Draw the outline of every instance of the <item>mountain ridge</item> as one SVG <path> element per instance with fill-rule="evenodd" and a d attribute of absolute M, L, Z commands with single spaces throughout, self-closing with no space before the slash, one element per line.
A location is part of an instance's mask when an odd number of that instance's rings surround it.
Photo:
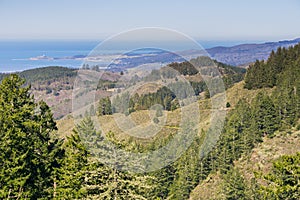
<path fill-rule="evenodd" d="M 207 49 L 206 50 L 208 53 L 212 58 L 224 63 L 235 66 L 246 65 L 253 62 L 257 60 L 266 60 L 269 56 L 270 52 L 273 50 L 277 50 L 277 48 L 282 47 L 286 47 L 293 46 L 299 43 L 300 42 L 300 38 L 295 38 L 297 39 L 289 40 L 284 40 L 276 42 L 254 43 L 256 44 L 247 43 L 249 44 L 243 44 L 237 45 L 230 47 L 219 46 Z"/>

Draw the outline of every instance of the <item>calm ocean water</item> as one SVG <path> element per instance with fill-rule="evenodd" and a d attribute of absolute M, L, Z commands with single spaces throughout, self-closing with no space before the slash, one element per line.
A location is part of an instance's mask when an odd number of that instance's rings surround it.
<path fill-rule="evenodd" d="M 85 41 L 83 42 L 75 41 L 77 42 L 65 41 L 0 41 L 0 72 L 19 71 L 38 67 L 53 66 L 80 67 L 82 61 L 68 59 L 70 60 L 51 60 L 47 59 L 43 60 L 32 60 L 29 58 L 35 58 L 44 55 L 48 57 L 54 58 L 58 58 L 70 56 L 81 55 L 87 55 L 97 44 L 97 42 L 90 42 Z"/>
<path fill-rule="evenodd" d="M 78 55 L 87 55 L 101 42 L 97 41 L 0 41 L 0 72 L 5 72 L 20 71 L 39 67 L 52 66 L 62 66 L 75 68 L 79 68 L 82 64 L 82 60 L 68 59 L 33 59 L 39 57 L 44 56 L 48 58 L 59 58 L 70 57 Z M 198 42 L 205 48 L 210 48 L 216 46 L 230 46 L 242 43 L 242 41 L 207 41 L 203 42 Z M 112 54 L 120 52 L 124 48 L 121 46 L 116 46 L 109 50 L 105 50 L 100 53 L 107 54 Z"/>

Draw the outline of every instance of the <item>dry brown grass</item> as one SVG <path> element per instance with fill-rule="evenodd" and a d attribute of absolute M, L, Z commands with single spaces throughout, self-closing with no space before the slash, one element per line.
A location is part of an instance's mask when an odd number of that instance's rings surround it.
<path fill-rule="evenodd" d="M 244 99 L 248 102 L 250 102 L 254 99 L 258 92 L 263 92 L 267 94 L 271 94 L 271 92 L 275 89 L 273 88 L 266 88 L 253 90 L 249 90 L 244 88 L 244 81 L 242 81 L 229 88 L 226 92 L 226 96 L 227 102 L 230 102 L 232 109 L 240 99 Z"/>
<path fill-rule="evenodd" d="M 269 138 L 267 137 L 263 138 L 263 142 L 258 145 L 258 146 L 254 148 L 250 156 L 244 157 L 235 163 L 235 164 L 243 173 L 246 179 L 249 180 L 254 177 L 254 172 L 259 172 L 265 174 L 269 172 L 272 167 L 273 161 L 277 159 L 283 155 L 293 155 L 300 151 L 300 131 L 293 131 L 293 129 L 290 133 L 284 132 L 277 132 L 275 138 Z"/>
<path fill-rule="evenodd" d="M 222 180 L 219 173 L 215 174 L 213 174 L 208 176 L 206 180 L 205 180 L 194 189 L 190 195 L 190 200 L 218 200 L 222 199 L 222 195 L 221 190 L 222 190 L 221 186 L 222 184 Z"/>
<path fill-rule="evenodd" d="M 74 119 L 70 116 L 68 116 L 60 120 L 57 120 L 57 125 L 58 129 L 57 134 L 62 137 L 65 137 L 73 133 L 72 132 L 72 131 L 75 126 L 74 123 Z"/>

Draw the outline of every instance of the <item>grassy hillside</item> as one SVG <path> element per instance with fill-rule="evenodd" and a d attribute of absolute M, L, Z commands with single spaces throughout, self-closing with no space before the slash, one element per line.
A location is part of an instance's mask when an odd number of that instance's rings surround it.
<path fill-rule="evenodd" d="M 255 179 L 255 174 L 260 173 L 266 174 L 270 172 L 274 161 L 276 161 L 280 156 L 287 155 L 294 155 L 298 152 L 300 152 L 300 131 L 294 130 L 285 130 L 287 131 L 277 132 L 273 138 L 264 137 L 263 142 L 253 149 L 250 155 L 243 157 L 236 162 L 235 161 L 234 167 L 238 169 L 244 177 L 248 186 L 251 187 L 251 180 Z M 198 200 L 202 199 L 213 200 L 217 200 L 226 199 L 223 190 L 222 186 L 226 180 L 223 179 L 221 174 L 218 172 L 209 176 L 191 192 L 190 196 L 190 200 Z M 258 179 L 259 182 L 264 182 L 264 180 Z"/>
<path fill-rule="evenodd" d="M 51 108 L 56 119 L 59 119 L 64 117 L 72 112 L 72 96 L 74 83 L 79 69 L 72 69 L 64 67 L 52 66 L 50 67 L 46 67 L 27 70 L 21 72 L 17 72 L 18 75 L 26 80 L 26 85 L 31 85 L 31 92 L 37 101 L 44 100 Z M 231 87 L 236 82 L 240 81 L 243 77 L 245 70 L 220 63 L 212 60 L 207 57 L 200 57 L 191 61 L 197 66 L 210 65 L 216 65 L 221 72 L 226 87 Z M 113 73 L 108 71 L 104 73 L 92 71 L 99 75 L 100 80 L 97 86 L 97 97 L 109 95 L 117 87 L 122 87 L 115 84 L 122 85 L 121 77 L 119 73 Z M 194 68 L 194 73 L 185 73 L 185 71 L 193 71 L 193 66 L 188 62 L 184 62 L 182 63 L 174 63 L 169 65 L 169 67 L 178 70 L 178 72 L 183 74 L 185 79 L 189 81 L 197 94 L 197 95 L 205 90 L 205 85 L 199 73 Z M 150 82 L 137 89 L 136 93 L 137 93 L 141 96 L 149 93 L 153 93 L 157 92 L 163 83 L 157 82 L 158 84 L 155 84 Z M 0 81 L 9 74 L 0 74 Z M 153 72 L 144 79 L 151 79 Z M 162 68 L 159 73 L 164 74 L 164 68 Z M 79 72 L 82 74 L 86 72 Z"/>
<path fill-rule="evenodd" d="M 175 89 L 181 91 L 183 86 L 167 67 L 153 71 L 145 77 L 138 77 L 134 80 L 126 79 L 126 74 L 105 73 L 104 80 L 98 82 L 96 93 L 92 93 L 93 83 L 89 81 L 82 81 L 88 87 L 88 91 L 77 90 L 76 96 L 81 100 L 74 113 L 74 118 L 70 115 L 57 121 L 57 136 L 67 140 L 60 142 L 70 149 L 66 151 L 68 155 L 64 165 L 60 166 L 65 172 L 60 178 L 60 188 L 69 178 L 74 181 L 81 177 L 85 177 L 76 188 L 82 189 L 81 197 L 92 197 L 98 200 L 101 196 L 132 198 L 133 195 L 139 199 L 271 199 L 299 199 L 300 150 L 299 146 L 300 114 L 300 83 L 297 77 L 300 75 L 300 44 L 292 48 L 279 50 L 272 53 L 268 61 L 257 61 L 248 70 L 245 81 L 240 81 L 243 77 L 243 70 L 217 63 L 221 76 L 210 66 L 210 62 L 216 62 L 204 57 L 194 60 L 208 76 L 211 83 L 221 77 L 225 81 L 226 101 L 216 109 L 211 102 L 223 100 L 218 86 L 212 94 L 197 78 L 198 72 L 188 63 L 174 63 L 170 65 L 182 77 L 186 78 L 198 88 L 197 93 L 189 96 L 183 88 L 182 100 L 171 92 Z M 126 154 L 118 153 L 108 145 L 107 140 L 127 152 L 142 153 L 156 150 L 168 145 L 170 141 L 178 141 L 181 147 L 171 146 L 172 154 L 180 155 L 179 159 L 167 153 L 156 154 L 151 162 L 139 162 L 144 158 L 137 156 L 130 163 L 143 174 L 121 171 L 130 158 Z M 43 95 L 42 91 L 35 88 L 30 92 L 38 94 L 36 98 L 46 99 L 52 108 L 67 113 L 71 89 L 65 88 L 55 93 Z M 125 81 L 129 81 L 129 88 L 137 81 L 144 83 L 158 81 L 163 75 L 172 90 L 164 87 L 155 90 L 156 84 L 144 84 L 132 97 L 126 89 Z M 107 159 L 116 164 L 118 169 L 114 169 L 95 161 L 95 153 L 102 160 Z M 80 78 L 93 76 L 97 80 L 102 73 L 86 69 Z M 44 111 L 49 109 L 42 103 L 40 108 L 41 115 L 33 119 L 44 120 L 44 116 L 48 116 L 50 121 L 52 116 Z M 214 110 L 219 117 L 227 113 L 225 121 L 220 120 L 216 122 L 211 119 Z M 13 83 L 7 80 L 1 89 L 5 93 L 11 94 L 9 87 Z M 93 105 L 87 99 L 96 95 L 97 104 Z M 6 106 L 15 106 L 6 100 L 6 96 L 13 95 L 4 95 L 2 99 Z M 80 163 L 83 168 L 77 169 L 68 163 Z M 15 128 L 14 120 L 8 118 L 7 123 L 12 124 L 11 129 Z M 69 175 L 69 169 L 76 171 L 76 177 Z M 189 144 L 189 133 L 196 133 Z M 124 106 L 123 98 L 129 100 L 128 107 Z M 112 101 L 106 96 L 115 95 Z M 158 109 L 154 104 L 160 104 L 162 109 Z M 183 115 L 187 117 L 187 121 L 182 122 Z M 264 67 L 273 72 L 267 74 Z M 0 111 L 8 114 L 5 108 Z M 95 127 L 101 128 L 101 134 Z M 157 171 L 150 171 L 152 166 Z M 157 168 L 161 163 L 165 164 L 161 167 Z M 198 85 L 191 81 L 197 80 Z M 188 149 L 182 148 L 188 144 Z M 64 195 L 62 189 L 59 195 Z M 37 127 L 28 123 L 30 127 Z M 75 188 L 70 186 L 66 190 Z"/>
<path fill-rule="evenodd" d="M 300 52 L 300 45 L 296 45 L 287 49 L 283 48 L 279 48 L 276 53 L 273 51 L 267 61 L 258 61 L 249 67 L 246 75 L 245 83 L 241 89 L 242 92 L 237 92 L 235 87 L 228 90 L 228 95 L 230 100 L 230 92 L 236 94 L 234 98 L 243 100 L 238 102 L 233 110 L 229 113 L 223 134 L 218 145 L 210 154 L 206 161 L 211 166 L 207 166 L 210 171 L 190 195 L 190 199 L 299 199 L 299 193 L 300 153 L 299 139 L 300 141 L 299 105 L 300 101 L 299 94 L 299 86 Z M 256 97 L 251 100 L 254 95 Z"/>

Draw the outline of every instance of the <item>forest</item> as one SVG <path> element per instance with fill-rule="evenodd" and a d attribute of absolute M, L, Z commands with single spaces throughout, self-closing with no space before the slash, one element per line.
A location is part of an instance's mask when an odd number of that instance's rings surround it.
<path fill-rule="evenodd" d="M 39 79 L 38 75 L 30 76 L 19 74 L 8 75 L 3 78 L 0 87 L 0 199 L 154 199 L 191 199 L 195 192 L 195 188 L 217 175 L 223 181 L 218 185 L 219 195 L 216 199 L 285 199 L 296 200 L 300 198 L 300 152 L 293 154 L 282 155 L 272 160 L 268 171 L 246 171 L 252 175 L 249 179 L 238 163 L 243 159 L 250 159 L 254 149 L 258 148 L 267 140 L 271 140 L 280 136 L 284 133 L 283 138 L 291 135 L 296 139 L 300 137 L 300 44 L 287 48 L 280 48 L 270 54 L 268 60 L 257 61 L 248 68 L 244 78 L 244 69 L 237 69 L 205 58 L 190 60 L 200 66 L 206 66 L 215 62 L 220 69 L 228 94 L 239 84 L 242 84 L 245 95 L 236 96 L 232 102 L 228 102 L 226 119 L 217 142 L 211 150 L 203 151 L 203 146 L 211 137 L 208 131 L 204 129 L 194 139 L 186 151 L 173 163 L 153 172 L 135 173 L 124 171 L 104 164 L 86 147 L 86 137 L 92 139 L 93 144 L 101 147 L 113 157 L 114 153 L 107 142 L 114 144 L 124 150 L 134 152 L 145 152 L 157 149 L 169 142 L 175 136 L 169 135 L 161 139 L 157 138 L 148 143 L 141 143 L 131 138 L 119 140 L 116 133 L 111 131 L 104 135 L 96 129 L 91 116 L 85 116 L 72 130 L 72 134 L 61 136 L 57 131 L 58 127 L 50 108 L 44 101 L 36 101 L 30 91 L 30 84 L 25 84 L 25 78 L 34 81 Z M 156 92 L 132 97 L 130 101 L 129 108 L 113 107 L 109 98 L 100 99 L 97 110 L 97 118 L 118 113 L 132 113 L 147 109 L 155 104 L 162 104 L 164 112 L 173 112 L 180 107 L 173 92 L 161 86 Z M 187 63 L 173 63 L 169 66 L 183 75 L 196 75 L 195 69 Z M 75 71 L 71 70 L 67 72 L 65 82 L 74 76 Z M 208 101 L 213 95 L 206 95 L 206 99 L 198 99 L 199 103 Z M 197 93 L 205 92 L 207 86 L 203 85 Z M 113 105 L 119 105 L 115 101 Z M 162 114 L 157 113 L 158 117 Z"/>

